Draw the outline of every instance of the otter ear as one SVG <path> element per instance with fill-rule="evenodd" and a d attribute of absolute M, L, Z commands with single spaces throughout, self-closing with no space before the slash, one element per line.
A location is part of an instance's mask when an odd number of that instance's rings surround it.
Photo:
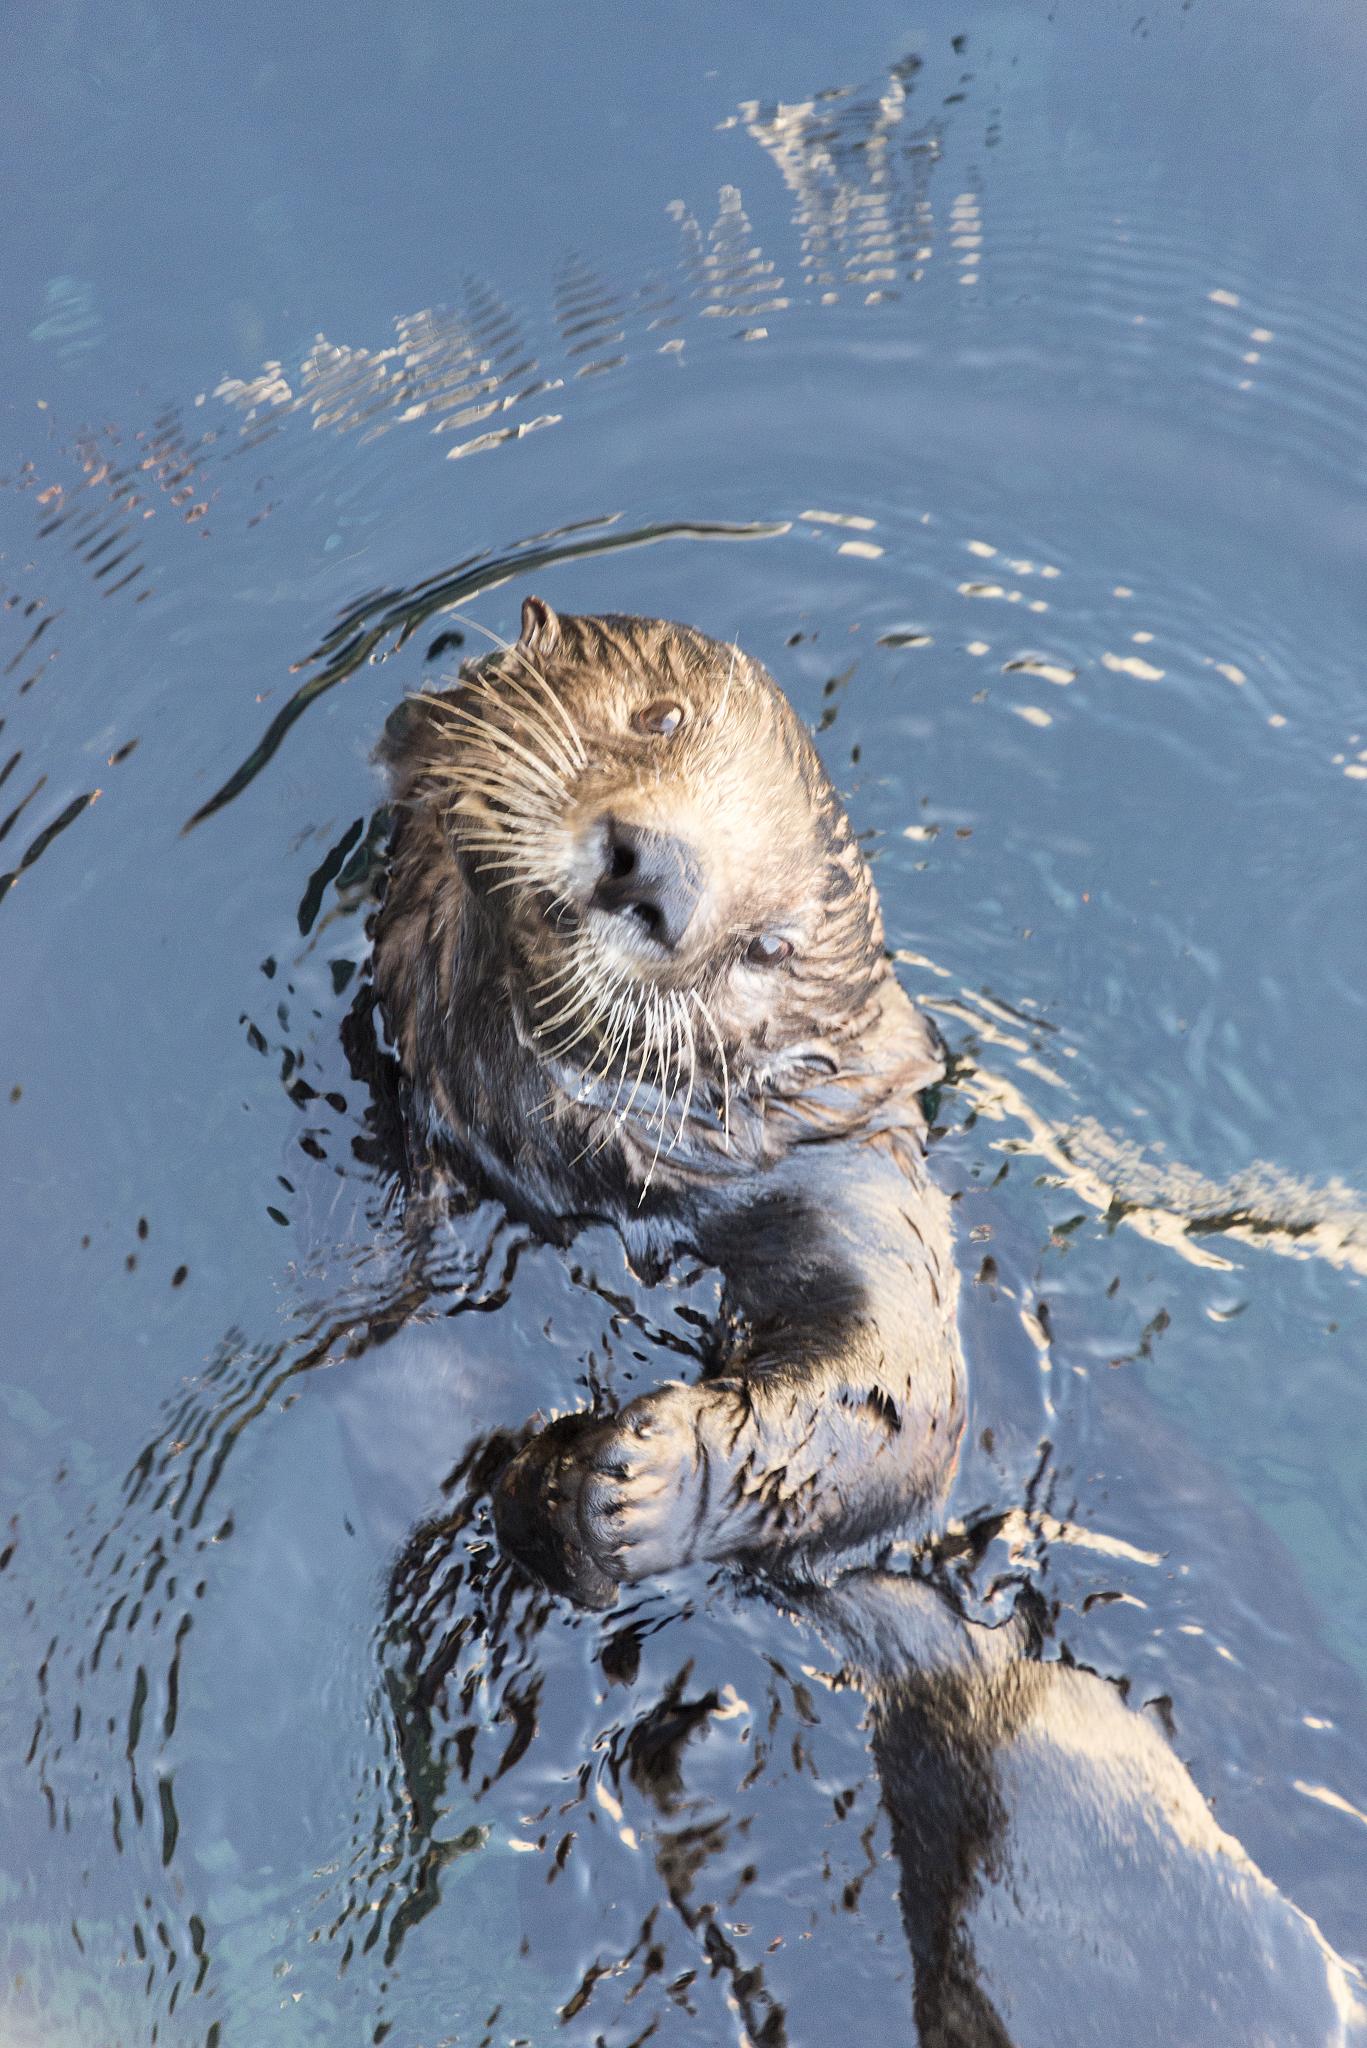
<path fill-rule="evenodd" d="M 530 595 L 523 601 L 519 647 L 532 658 L 545 658 L 552 654 L 560 639 L 560 622 L 554 610 L 542 600 Z"/>

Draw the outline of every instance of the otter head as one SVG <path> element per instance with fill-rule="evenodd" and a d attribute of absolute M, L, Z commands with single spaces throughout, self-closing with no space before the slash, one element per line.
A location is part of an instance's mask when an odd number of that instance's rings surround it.
<path fill-rule="evenodd" d="M 521 1030 L 561 1087 L 625 1120 L 645 1116 L 682 1133 L 691 1117 L 725 1129 L 736 1100 L 797 1093 L 814 1072 L 833 1072 L 886 972 L 877 904 L 866 866 L 805 728 L 762 666 L 742 652 L 679 625 L 633 617 L 558 617 L 543 601 L 527 599 L 518 644 L 466 667 L 454 694 L 434 699 L 429 775 L 451 847 L 472 897 L 491 923 Z"/>

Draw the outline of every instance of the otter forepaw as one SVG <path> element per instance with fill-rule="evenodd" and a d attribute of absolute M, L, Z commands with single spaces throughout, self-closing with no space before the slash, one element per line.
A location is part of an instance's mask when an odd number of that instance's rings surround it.
<path fill-rule="evenodd" d="M 580 1497 L 590 1440 L 602 1430 L 594 1417 L 582 1413 L 558 1418 L 540 1431 L 509 1465 L 500 1480 L 493 1499 L 495 1527 L 501 1545 L 532 1575 L 551 1589 L 589 1607 L 608 1608 L 616 1598 L 617 1580 L 604 1571 L 588 1546 L 579 1524 Z"/>
<path fill-rule="evenodd" d="M 699 1436 L 700 1397 L 697 1388 L 671 1382 L 633 1401 L 606 1424 L 591 1450 L 581 1495 L 580 1520 L 596 1556 L 617 1579 L 632 1581 L 671 1569 L 691 1557 L 700 1497 L 706 1490 L 706 1455 Z"/>
<path fill-rule="evenodd" d="M 698 1518 L 706 1503 L 707 1463 L 699 1432 L 700 1390 L 672 1382 L 634 1400 L 615 1416 L 599 1420 L 583 1415 L 564 1417 L 548 1426 L 519 1455 L 502 1479 L 494 1506 L 499 1538 L 525 1566 L 550 1587 L 594 1608 L 611 1605 L 618 1585 L 673 1568 L 693 1554 Z"/>

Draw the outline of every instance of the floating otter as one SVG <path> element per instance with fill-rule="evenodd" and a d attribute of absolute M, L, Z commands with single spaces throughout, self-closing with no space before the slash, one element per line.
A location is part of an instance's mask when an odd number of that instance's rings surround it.
<path fill-rule="evenodd" d="M 1027 1604 L 995 1630 L 967 1621 L 929 1579 L 839 1567 L 872 1538 L 932 1531 L 954 1467 L 965 1402 L 948 1203 L 926 1176 L 920 1091 L 942 1073 L 936 1040 L 889 973 L 871 877 L 803 726 L 759 664 L 684 627 L 629 618 L 562 618 L 528 599 L 517 646 L 467 668 L 455 690 L 407 701 L 388 735 L 398 820 L 375 949 L 374 980 L 410 1089 L 409 1119 L 433 1160 L 486 1187 L 549 1239 L 565 1241 L 588 1220 L 611 1220 L 644 1273 L 688 1252 L 721 1270 L 726 1286 L 709 1369 L 697 1385 L 666 1384 L 606 1418 L 568 1415 L 539 1432 L 498 1481 L 494 1514 L 504 1544 L 551 1587 L 604 1607 L 622 1584 L 691 1559 L 733 1558 L 767 1568 L 769 1595 L 821 1630 L 870 1702 L 875 1757 L 894 1834 L 922 2048 L 1031 2048 L 1112 2038 L 1186 2048 L 1360 2043 L 1362 1984 L 1224 1832 L 1159 1732 L 1095 1674 L 1043 1658 Z"/>
<path fill-rule="evenodd" d="M 517 645 L 467 666 L 454 690 L 406 700 L 386 741 L 398 819 L 374 956 L 375 986 L 431 1149 L 554 1241 L 596 1218 L 613 1222 L 640 1270 L 657 1272 L 685 1252 L 720 1270 L 726 1283 L 711 1363 L 699 1384 L 665 1383 L 606 1419 L 568 1416 L 544 1430 L 511 1466 L 495 1502 L 501 1539 L 550 1584 L 590 1604 L 609 1604 L 619 1585 L 693 1559 L 797 1560 L 896 1530 L 924 1533 L 942 1505 L 962 1432 L 965 1399 L 948 1203 L 925 1173 L 922 1090 L 943 1073 L 937 1040 L 890 973 L 871 875 L 803 724 L 758 662 L 683 626 L 629 617 L 565 617 L 528 598 Z"/>

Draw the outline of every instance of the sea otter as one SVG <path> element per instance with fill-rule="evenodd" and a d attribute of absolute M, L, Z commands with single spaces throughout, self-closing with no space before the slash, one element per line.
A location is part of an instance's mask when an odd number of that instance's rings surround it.
<path fill-rule="evenodd" d="M 668 1382 L 607 1417 L 567 1416 L 543 1430 L 511 1466 L 495 1498 L 502 1541 L 550 1584 L 591 1605 L 610 1604 L 618 1585 L 697 1558 L 805 1565 L 890 1531 L 927 1532 L 944 1500 L 963 1426 L 965 1398 L 949 1205 L 925 1172 L 922 1091 L 943 1073 L 936 1037 L 891 974 L 871 873 L 803 723 L 758 661 L 685 626 L 637 617 L 563 617 L 529 597 L 517 644 L 465 666 L 454 688 L 405 700 L 385 741 L 397 821 L 374 947 L 374 986 L 411 1093 L 408 1118 L 433 1161 L 486 1188 L 549 1239 L 565 1242 L 587 1220 L 611 1220 L 640 1271 L 658 1272 L 683 1253 L 721 1271 L 725 1289 L 709 1367 L 697 1385 Z"/>
<path fill-rule="evenodd" d="M 1358 2048 L 1365 2024 L 1361 1982 L 1224 1832 L 1159 1732 L 1100 1677 L 1042 1653 L 1042 1628 L 1027 1599 L 996 1629 L 968 1620 L 934 1578 L 849 1566 L 852 1551 L 897 1532 L 931 1535 L 953 1470 L 966 1404 L 948 1202 L 926 1175 L 921 1091 L 943 1071 L 934 1035 L 890 974 L 872 879 L 804 726 L 758 662 L 685 627 L 630 617 L 562 617 L 528 599 L 517 645 L 467 667 L 455 689 L 406 701 L 387 738 L 398 820 L 374 949 L 374 985 L 401 1062 L 422 1160 L 487 1190 L 552 1241 L 606 1218 L 650 1274 L 689 1253 L 725 1276 L 711 1363 L 696 1386 L 668 1383 L 607 1417 L 568 1415 L 537 1434 L 497 1481 L 494 1518 L 505 1547 L 549 1585 L 588 1605 L 607 1606 L 621 1585 L 691 1559 L 733 1559 L 764 1568 L 751 1585 L 824 1635 L 867 1700 L 913 1960 L 916 2035 L 923 2048 L 1086 2048 L 1103 2038 L 1186 2048 Z M 417 1567 L 394 1580 L 429 1587 L 449 1522 L 414 1536 Z M 440 1643 L 415 1694 L 416 1723 L 449 1668 Z M 419 1664 L 435 1611 L 426 1593 L 410 1623 Z"/>

